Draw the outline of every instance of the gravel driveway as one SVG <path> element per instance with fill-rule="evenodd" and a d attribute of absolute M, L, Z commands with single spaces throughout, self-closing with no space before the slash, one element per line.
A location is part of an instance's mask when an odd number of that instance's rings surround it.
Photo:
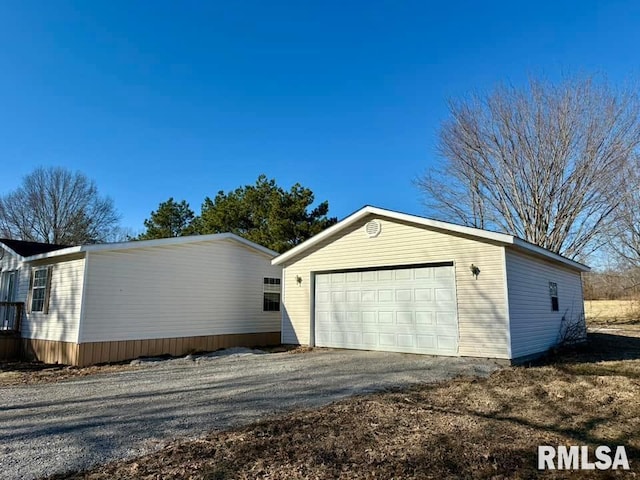
<path fill-rule="evenodd" d="M 142 454 L 158 448 L 174 438 L 195 437 L 210 431 L 248 423 L 274 413 L 300 408 L 320 406 L 354 394 L 413 384 L 438 381 L 460 375 L 487 375 L 499 367 L 490 360 L 434 357 L 391 353 L 335 350 L 316 350 L 308 353 L 245 354 L 172 360 L 145 364 L 126 371 L 49 384 L 0 388 L 0 477 L 4 479 L 30 479 Z"/>

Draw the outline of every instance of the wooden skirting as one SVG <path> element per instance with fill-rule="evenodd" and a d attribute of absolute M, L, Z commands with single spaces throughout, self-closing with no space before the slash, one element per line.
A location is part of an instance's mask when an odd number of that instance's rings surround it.
<path fill-rule="evenodd" d="M 0 338 L 0 360 L 6 361 L 7 360 L 18 360 L 20 355 L 20 337 L 11 335 L 2 335 Z"/>
<path fill-rule="evenodd" d="M 29 358 L 38 360 L 48 363 L 56 363 L 83 366 L 103 363 L 116 362 L 133 359 L 143 356 L 152 356 L 167 355 L 178 356 L 196 352 L 204 352 L 239 346 L 247 347 L 276 345 L 280 344 L 280 332 L 270 332 L 266 333 L 214 335 L 206 336 L 99 342 L 86 343 L 77 345 L 72 343 L 41 340 L 23 339 L 24 352 L 31 354 Z"/>
<path fill-rule="evenodd" d="M 48 340 L 22 338 L 22 354 L 25 359 L 31 361 L 39 361 L 50 364 L 56 364 L 77 365 L 78 345 L 74 343 Z"/>
<path fill-rule="evenodd" d="M 103 342 L 79 344 L 79 355 L 77 365 L 82 366 L 102 363 L 123 361 L 143 356 L 155 356 L 168 354 L 174 356 L 185 355 L 189 353 L 213 351 L 220 349 L 241 346 L 246 347 L 276 345 L 280 344 L 280 332 L 267 332 L 269 333 L 235 334 L 189 337 L 138 340 Z"/>

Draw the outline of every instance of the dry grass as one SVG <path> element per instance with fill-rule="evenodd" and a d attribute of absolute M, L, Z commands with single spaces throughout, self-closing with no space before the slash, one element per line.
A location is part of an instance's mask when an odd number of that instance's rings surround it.
<path fill-rule="evenodd" d="M 585 315 L 589 326 L 612 325 L 640 324 L 640 300 L 590 300 L 584 302 L 585 310 Z"/>
<path fill-rule="evenodd" d="M 61 365 L 46 364 L 35 362 L 0 362 L 0 387 L 5 386 L 25 385 L 47 383 L 51 383 L 91 375 L 114 372 L 139 368 L 128 364 L 115 364 L 85 367 L 76 367 Z"/>
<path fill-rule="evenodd" d="M 300 411 L 238 429 L 212 433 L 200 440 L 177 442 L 151 455 L 98 467 L 91 471 L 56 477 L 93 480 L 114 479 L 284 479 L 361 479 L 537 478 L 536 457 L 537 445 L 625 445 L 633 471 L 640 466 L 640 328 L 631 326 L 625 336 L 599 333 L 590 334 L 589 344 L 533 366 L 505 368 L 486 379 L 462 378 L 436 385 L 352 398 L 317 410 Z M 577 476 L 575 472 L 546 473 L 547 478 L 568 478 Z M 580 472 L 579 477 L 603 478 L 596 472 Z"/>

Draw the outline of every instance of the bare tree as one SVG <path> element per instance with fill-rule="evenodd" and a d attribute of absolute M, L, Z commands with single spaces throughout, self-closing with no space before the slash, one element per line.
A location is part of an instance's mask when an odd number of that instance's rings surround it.
<path fill-rule="evenodd" d="M 39 168 L 24 178 L 22 184 L 14 191 L 0 198 L 0 235 L 4 237 L 40 242 L 71 245 L 101 242 L 109 238 L 116 231 L 119 218 L 115 210 L 111 199 L 100 196 L 95 183 L 79 172 L 71 172 L 62 168 Z"/>
<path fill-rule="evenodd" d="M 488 95 L 475 95 L 468 99 L 449 103 L 451 118 L 442 125 L 438 147 L 444 163 L 429 171 L 415 182 L 426 196 L 425 203 L 435 217 L 477 227 L 504 231 L 571 258 L 584 257 L 602 244 L 604 236 L 615 220 L 622 197 L 619 190 L 625 171 L 640 142 L 640 100 L 633 90 L 615 91 L 604 81 L 588 78 L 566 80 L 557 85 L 531 78 L 526 88 L 500 86 Z"/>
<path fill-rule="evenodd" d="M 616 228 L 611 238 L 610 245 L 614 254 L 622 268 L 636 269 L 640 269 L 640 160 L 636 159 L 635 163 L 629 167 L 623 183 L 619 184 L 622 199 L 617 218 Z"/>

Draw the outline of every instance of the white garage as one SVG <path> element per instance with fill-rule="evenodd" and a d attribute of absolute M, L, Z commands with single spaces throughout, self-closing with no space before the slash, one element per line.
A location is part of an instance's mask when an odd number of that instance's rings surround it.
<path fill-rule="evenodd" d="M 452 356 L 469 356 L 521 360 L 538 355 L 560 342 L 568 325 L 578 324 L 584 326 L 584 316 L 581 273 L 590 270 L 586 266 L 531 244 L 513 236 L 471 228 L 367 206 L 314 237 L 274 259 L 272 263 L 283 267 L 281 341 L 286 344 Z"/>
<path fill-rule="evenodd" d="M 319 273 L 316 277 L 315 304 L 315 342 L 316 346 L 372 350 L 379 350 L 440 355 L 457 355 L 458 330 L 454 272 L 453 265 L 426 266 L 365 270 L 355 270 L 331 273 Z"/>

